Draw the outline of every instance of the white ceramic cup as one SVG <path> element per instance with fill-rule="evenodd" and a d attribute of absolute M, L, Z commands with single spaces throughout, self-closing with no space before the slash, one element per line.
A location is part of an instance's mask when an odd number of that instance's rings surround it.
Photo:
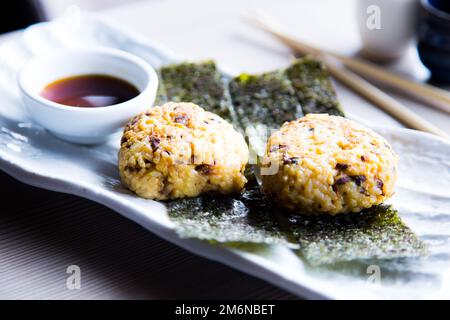
<path fill-rule="evenodd" d="M 18 82 L 26 110 L 33 120 L 54 135 L 66 141 L 84 144 L 95 144 L 103 142 L 112 134 L 120 130 L 129 119 L 139 113 L 153 106 L 158 86 L 158 77 L 156 71 L 145 61 L 131 54 L 119 50 L 106 48 L 96 48 L 83 50 L 73 49 L 62 49 L 52 53 L 36 57 L 27 63 L 19 74 Z M 42 90 L 49 84 L 57 80 L 73 76 L 99 74 L 117 77 L 134 85 L 141 92 L 138 96 L 126 102 L 110 106 L 88 108 L 63 105 L 46 99 L 41 96 Z"/>
<path fill-rule="evenodd" d="M 359 32 L 362 41 L 363 47 L 362 53 L 370 59 L 378 61 L 387 61 L 399 58 L 405 53 L 414 38 L 419 5 L 419 0 L 357 0 L 357 20 Z"/>

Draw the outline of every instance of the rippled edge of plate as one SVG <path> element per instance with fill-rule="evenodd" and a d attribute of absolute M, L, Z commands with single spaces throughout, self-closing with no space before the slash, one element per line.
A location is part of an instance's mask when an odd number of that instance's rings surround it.
<path fill-rule="evenodd" d="M 139 211 L 122 203 L 119 198 L 113 198 L 98 191 L 97 188 L 90 188 L 69 180 L 54 178 L 36 173 L 32 170 L 12 163 L 4 159 L 0 150 L 0 166 L 1 170 L 21 182 L 32 186 L 51 191 L 69 194 L 81 197 L 103 205 L 140 225 L 163 239 L 187 250 L 192 253 L 205 258 L 222 263 L 228 266 L 250 275 L 254 276 L 302 297 L 313 299 L 331 299 L 327 295 L 317 292 L 313 289 L 307 286 L 303 286 L 296 281 L 289 279 L 255 261 L 251 260 L 244 254 L 238 250 L 225 248 L 213 245 L 203 241 L 192 239 L 184 239 L 179 237 L 173 228 L 162 224 Z"/>

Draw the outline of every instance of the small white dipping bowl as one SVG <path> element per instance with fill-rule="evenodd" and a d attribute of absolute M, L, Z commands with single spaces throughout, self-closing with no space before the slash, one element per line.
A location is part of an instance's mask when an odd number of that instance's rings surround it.
<path fill-rule="evenodd" d="M 66 141 L 83 144 L 97 144 L 105 141 L 110 135 L 119 131 L 130 118 L 143 111 L 153 106 L 158 86 L 158 77 L 153 67 L 140 58 L 119 50 L 106 48 L 84 50 L 62 49 L 50 54 L 35 57 L 26 64 L 19 74 L 18 82 L 26 109 L 33 120 L 56 136 Z M 89 74 L 98 74 L 112 76 L 126 81 L 132 84 L 140 91 L 139 95 L 132 99 L 123 103 L 104 107 L 79 107 L 69 106 L 53 102 L 41 96 L 43 89 L 52 82 L 69 77 Z"/>

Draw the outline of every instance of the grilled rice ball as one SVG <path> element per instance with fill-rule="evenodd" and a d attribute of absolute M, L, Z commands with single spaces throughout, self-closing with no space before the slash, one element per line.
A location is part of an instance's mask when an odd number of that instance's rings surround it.
<path fill-rule="evenodd" d="M 239 133 L 227 122 L 217 115 L 206 111 L 193 103 L 168 103 L 162 106 L 155 107 L 137 116 L 126 125 L 123 135 L 119 155 L 119 170 L 123 183 L 130 189 L 143 198 L 160 200 L 164 200 L 188 197 L 194 197 L 206 192 L 217 192 L 223 194 L 237 193 L 241 191 L 247 181 L 243 173 L 248 160 L 248 148 L 243 136 Z"/>
<path fill-rule="evenodd" d="M 392 196 L 397 174 L 397 168 L 398 158 L 387 141 L 379 135 L 363 126 L 345 118 L 323 114 L 310 114 L 295 121 L 286 123 L 269 138 L 264 159 L 266 175 L 262 175 L 263 191 L 280 205 L 288 209 L 305 214 L 326 214 L 333 215 L 351 212 L 357 212 L 381 203 Z"/>

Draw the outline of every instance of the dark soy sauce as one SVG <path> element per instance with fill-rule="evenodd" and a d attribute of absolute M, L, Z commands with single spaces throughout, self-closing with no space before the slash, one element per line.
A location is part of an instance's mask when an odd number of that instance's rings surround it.
<path fill-rule="evenodd" d="M 41 96 L 47 99 L 60 104 L 77 107 L 102 107 L 109 106 L 125 102 L 134 98 L 140 93 L 136 87 L 127 81 L 111 76 L 105 75 L 93 74 L 91 75 L 83 75 L 65 78 L 53 82 L 46 86 L 41 93 Z"/>

